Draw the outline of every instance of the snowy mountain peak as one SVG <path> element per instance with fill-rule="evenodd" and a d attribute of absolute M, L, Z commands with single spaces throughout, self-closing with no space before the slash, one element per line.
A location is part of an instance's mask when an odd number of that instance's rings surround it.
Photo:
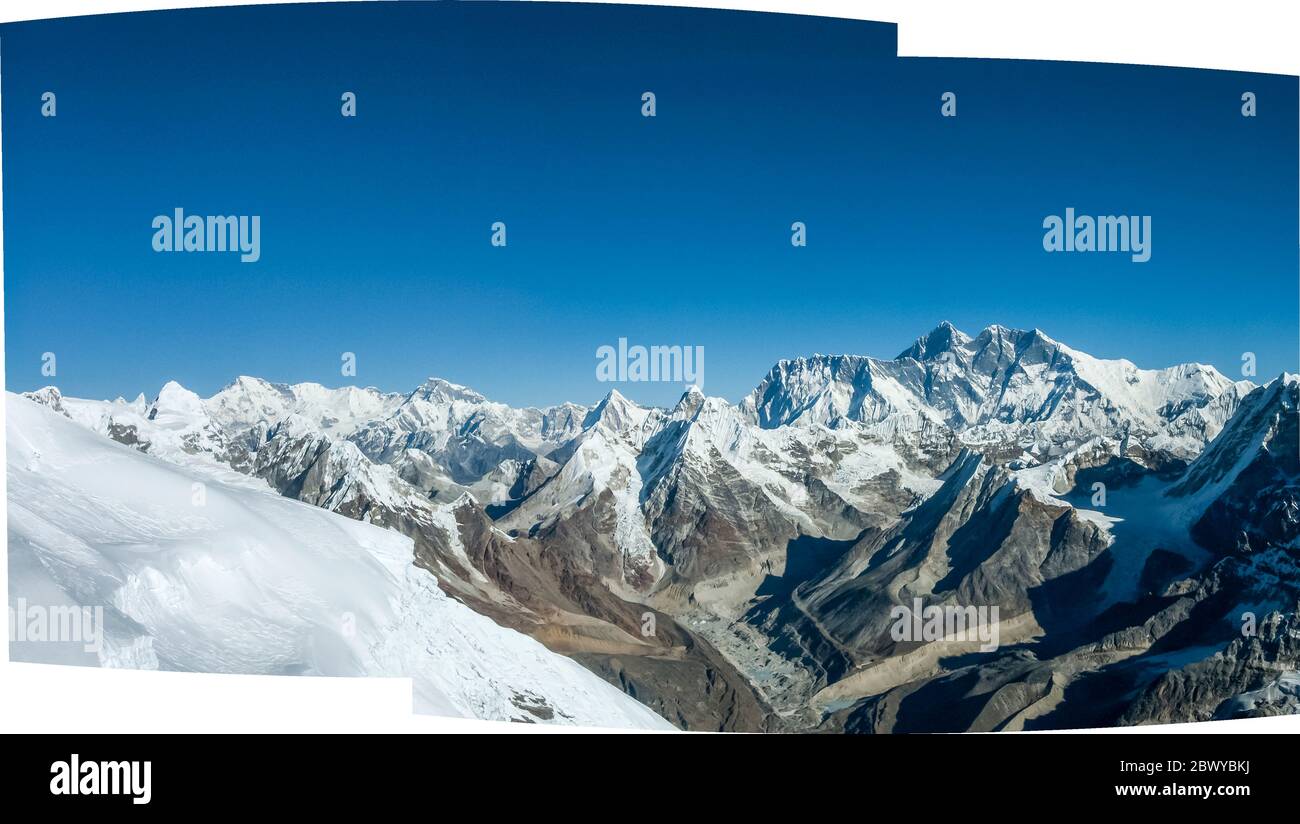
<path fill-rule="evenodd" d="M 687 388 L 672 411 L 670 416 L 674 419 L 688 419 L 695 416 L 705 404 L 706 398 L 703 392 L 696 386 L 692 385 Z"/>
<path fill-rule="evenodd" d="M 219 424 L 228 427 L 249 426 L 262 421 L 272 421 L 283 415 L 293 401 L 292 391 L 286 386 L 273 384 L 260 378 L 240 376 L 205 402 L 210 414 Z"/>
<path fill-rule="evenodd" d="M 910 358 L 920 361 L 931 360 L 942 356 L 942 353 L 951 351 L 970 342 L 971 338 L 959 330 L 952 324 L 945 320 L 926 335 L 921 337 L 908 349 L 898 355 L 896 359 Z"/>
<path fill-rule="evenodd" d="M 404 399 L 403 395 L 382 392 L 373 388 L 344 387 L 333 389 L 311 382 L 293 384 L 272 383 L 255 377 L 241 376 L 203 403 L 212 419 L 230 436 L 239 436 L 251 428 L 275 422 L 291 414 L 300 414 L 317 427 L 334 435 L 347 436 L 363 423 L 389 414 Z"/>
<path fill-rule="evenodd" d="M 614 432 L 621 433 L 639 428 L 644 424 L 650 411 L 625 397 L 616 389 L 611 389 L 604 399 L 588 413 L 583 422 L 583 429 L 590 429 L 597 426 L 601 426 Z"/>
<path fill-rule="evenodd" d="M 1140 369 L 1127 360 L 1102 360 L 1065 346 L 1038 329 L 1024 331 L 993 324 L 972 338 L 943 322 L 893 361 L 855 355 L 820 356 L 780 361 L 741 407 L 749 419 L 763 428 L 856 422 L 890 437 L 906 439 L 930 426 L 948 427 L 969 443 L 1031 446 L 1031 453 L 1047 455 L 1057 449 L 1069 450 L 1098 435 L 1183 461 L 1195 456 L 1217 432 L 1252 386 L 1235 384 L 1210 367 L 1190 363 L 1159 370 Z"/>
<path fill-rule="evenodd" d="M 463 508 L 468 507 L 474 509 L 478 509 L 478 501 L 468 492 L 463 492 L 453 500 L 443 505 L 448 511 L 455 512 Z"/>
<path fill-rule="evenodd" d="M 169 380 L 163 385 L 155 399 L 155 405 L 161 401 L 179 401 L 187 403 L 193 398 L 198 398 L 197 394 L 186 388 L 178 382 L 174 380 Z"/>
<path fill-rule="evenodd" d="M 422 400 L 437 403 L 448 403 L 456 401 L 465 401 L 475 403 L 482 403 L 487 401 L 485 396 L 465 386 L 453 383 L 440 378 L 429 377 L 408 396 L 407 400 Z"/>
<path fill-rule="evenodd" d="M 235 378 L 231 383 L 227 385 L 226 389 L 239 388 L 246 390 L 259 390 L 265 387 L 270 387 L 274 385 L 264 379 L 253 376 L 241 375 Z"/>
<path fill-rule="evenodd" d="M 626 398 L 614 388 L 586 414 L 582 423 L 584 430 L 596 424 L 607 412 L 616 410 L 626 403 Z"/>
<path fill-rule="evenodd" d="M 162 388 L 151 406 L 148 414 L 150 419 L 168 418 L 175 421 L 185 420 L 192 421 L 207 418 L 203 402 L 197 394 L 173 380 L 167 382 Z"/>
<path fill-rule="evenodd" d="M 34 391 L 22 393 L 22 397 L 24 397 L 35 402 L 49 407 L 55 411 L 66 414 L 62 401 L 63 399 L 60 391 L 56 386 L 50 385 Z"/>

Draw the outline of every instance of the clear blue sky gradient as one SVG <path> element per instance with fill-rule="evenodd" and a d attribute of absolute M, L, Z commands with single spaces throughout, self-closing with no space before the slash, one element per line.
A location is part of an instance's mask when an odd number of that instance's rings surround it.
<path fill-rule="evenodd" d="M 972 333 L 992 323 L 1035 328 L 1100 357 L 1128 357 L 1145 368 L 1206 361 L 1237 377 L 1242 351 L 1257 353 L 1261 380 L 1298 365 L 1297 79 L 1212 71 L 1021 61 L 893 59 L 893 26 L 819 19 L 642 8 L 406 5 L 261 7 L 123 15 L 3 26 L 6 385 L 17 392 L 53 382 L 73 396 L 151 395 L 172 378 L 207 396 L 239 375 L 405 391 L 435 374 L 515 405 L 597 401 L 611 386 L 595 381 L 596 348 L 618 342 L 703 345 L 706 393 L 739 399 L 782 357 L 842 351 L 892 357 L 944 318 Z M 1044 253 L 1042 219 L 1072 206 L 1083 213 L 1152 215 L 1152 261 L 1134 265 L 1126 255 Z M 181 206 L 190 214 L 260 214 L 262 260 L 245 265 L 234 255 L 153 253 L 151 219 Z M 619 384 L 624 394 L 647 403 L 672 404 L 681 385 Z M 939 117 L 940 94 L 958 93 L 958 118 Z M 339 116 L 342 91 L 358 93 L 358 118 Z M 58 117 L 40 117 L 40 94 L 58 93 Z M 489 245 L 491 222 L 507 222 L 509 246 Z M 356 379 L 338 374 L 342 351 L 358 354 Z M 808 247 L 790 246 L 790 223 L 808 224 Z M 642 91 L 657 93 L 658 117 L 640 117 Z M 44 351 L 59 355 L 56 380 L 39 374 Z M 1242 118 L 1240 95 L 1257 93 L 1259 116 Z"/>

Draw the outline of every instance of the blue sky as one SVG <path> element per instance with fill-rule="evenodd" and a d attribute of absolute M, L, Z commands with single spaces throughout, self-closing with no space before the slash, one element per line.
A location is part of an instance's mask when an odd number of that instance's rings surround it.
<path fill-rule="evenodd" d="M 43 385 L 41 353 L 58 354 L 58 386 L 73 396 L 151 395 L 172 378 L 207 396 L 238 375 L 408 390 L 429 374 L 466 384 L 512 405 L 595 401 L 611 387 L 595 381 L 596 348 L 618 342 L 704 346 L 706 392 L 738 400 L 780 358 L 827 351 L 893 356 L 944 318 L 971 333 L 991 323 L 1040 329 L 1098 357 L 1128 357 L 1146 368 L 1200 360 L 1236 377 L 1242 351 L 1256 352 L 1261 378 L 1297 368 L 1297 79 L 1288 77 L 1141 67 L 1018 61 L 893 59 L 893 26 L 796 17 L 540 4 L 517 6 L 262 7 L 127 15 L 3 26 L 6 382 L 16 392 Z M 1125 255 L 1044 253 L 1042 219 L 1072 206 L 1083 213 L 1152 215 L 1153 259 L 1136 265 Z M 154 253 L 150 220 L 179 206 L 191 214 L 260 214 L 262 260 L 242 265 L 235 255 Z M 672 403 L 680 385 L 620 384 L 620 392 L 647 403 Z M 357 92 L 358 118 L 339 116 L 339 94 Z M 958 118 L 939 117 L 942 92 L 958 93 Z M 58 117 L 40 118 L 40 94 L 58 93 Z M 1241 118 L 1240 94 L 1257 93 L 1259 116 Z M 506 221 L 509 246 L 491 247 L 489 226 Z M 642 91 L 656 92 L 658 117 L 640 117 Z M 789 245 L 793 220 L 808 224 L 808 246 Z M 357 353 L 357 378 L 338 374 L 343 351 Z"/>

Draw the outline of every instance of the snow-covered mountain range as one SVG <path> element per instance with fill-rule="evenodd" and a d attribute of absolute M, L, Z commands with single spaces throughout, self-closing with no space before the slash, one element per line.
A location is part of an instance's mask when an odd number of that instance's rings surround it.
<path fill-rule="evenodd" d="M 436 378 L 406 394 L 240 378 L 209 399 L 169 382 L 152 400 L 72 400 L 51 387 L 26 396 L 93 433 L 147 455 L 158 466 L 200 467 L 267 497 L 272 492 L 401 534 L 411 561 L 453 606 L 487 617 L 503 632 L 523 632 L 623 689 L 679 727 L 695 729 L 987 729 L 1195 718 L 1254 703 L 1238 697 L 1289 677 L 1286 647 L 1234 649 L 1233 609 L 1293 614 L 1297 589 L 1296 379 L 1286 375 L 1260 387 L 1194 363 L 1156 370 L 1090 357 L 1041 333 L 992 326 L 971 338 L 945 322 L 893 359 L 818 355 L 781 362 L 737 405 L 689 388 L 671 410 L 641 407 L 614 390 L 594 406 L 515 409 Z M 894 642 L 889 631 L 891 608 L 919 598 L 929 605 L 1000 607 L 1002 648 L 973 658 L 959 642 Z M 1166 674 L 1223 654 L 1255 656 L 1230 679 L 1208 685 L 1224 667 L 1204 667 L 1195 695 L 1166 704 L 1089 699 L 1102 682 L 1142 695 Z M 970 718 L 919 711 L 916 695 L 945 696 L 977 678 Z M 10 420 L 10 444 L 39 422 L 21 414 Z M 27 505 L 11 481 L 10 506 Z"/>
<path fill-rule="evenodd" d="M 536 722 L 670 729 L 668 723 L 571 660 L 469 609 L 440 590 L 434 577 L 415 566 L 409 537 L 280 497 L 259 482 L 217 464 L 169 453 L 174 460 L 157 460 L 80 428 L 56 413 L 10 394 L 7 398 L 10 597 L 45 606 L 91 605 L 104 608 L 103 645 L 96 651 L 35 643 L 15 645 L 14 660 L 47 660 L 48 652 L 69 663 L 219 673 L 407 676 L 413 678 L 417 710 L 447 715 Z M 176 420 L 160 415 L 164 428 Z"/>

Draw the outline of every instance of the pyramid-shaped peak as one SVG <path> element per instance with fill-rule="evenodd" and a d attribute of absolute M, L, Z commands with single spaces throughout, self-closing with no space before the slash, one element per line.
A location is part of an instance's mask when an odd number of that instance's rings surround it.
<path fill-rule="evenodd" d="M 607 395 L 588 413 L 582 426 L 586 428 L 601 422 L 617 431 L 631 425 L 639 424 L 644 418 L 646 410 L 627 398 L 616 389 L 611 389 Z"/>
<path fill-rule="evenodd" d="M 197 394 L 183 386 L 175 380 L 168 380 L 155 397 L 154 406 L 173 406 L 194 407 L 199 404 L 199 398 Z"/>
<path fill-rule="evenodd" d="M 705 395 L 699 387 L 693 384 L 687 387 L 673 410 L 674 414 L 683 413 L 688 416 L 695 413 L 704 403 L 706 399 Z"/>
<path fill-rule="evenodd" d="M 913 345 L 898 355 L 897 359 L 912 358 L 916 360 L 930 360 L 941 356 L 944 352 L 948 352 L 969 342 L 971 338 L 948 321 L 944 320 L 928 333 L 917 339 Z"/>

